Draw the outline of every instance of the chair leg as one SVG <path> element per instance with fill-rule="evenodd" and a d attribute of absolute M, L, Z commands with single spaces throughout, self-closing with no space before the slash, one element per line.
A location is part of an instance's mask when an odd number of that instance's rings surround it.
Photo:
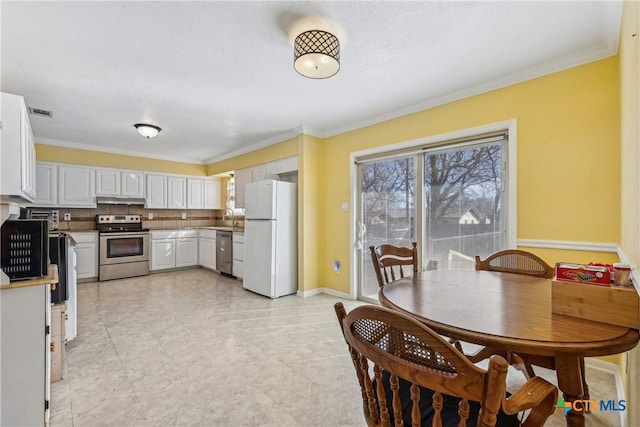
<path fill-rule="evenodd" d="M 507 361 L 517 369 L 522 372 L 526 379 L 528 380 L 536 376 L 534 371 L 532 365 L 525 361 L 518 355 L 516 353 L 508 352 L 508 356 Z"/>

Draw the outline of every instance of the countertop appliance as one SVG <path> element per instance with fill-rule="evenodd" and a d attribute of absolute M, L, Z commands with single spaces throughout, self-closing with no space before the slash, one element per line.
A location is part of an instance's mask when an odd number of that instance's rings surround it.
<path fill-rule="evenodd" d="M 265 180 L 247 184 L 245 196 L 245 266 L 243 288 L 272 298 L 297 293 L 297 281 L 297 184 L 281 181 Z"/>
<path fill-rule="evenodd" d="M 49 259 L 49 229 L 47 221 L 30 219 L 5 220 L 0 229 L 0 237 L 1 267 L 3 271 L 10 280 L 23 280 L 43 277 L 48 273 Z"/>
<path fill-rule="evenodd" d="M 99 281 L 147 275 L 149 274 L 149 230 L 142 227 L 142 220 L 140 215 L 120 214 L 122 215 L 96 215 L 96 227 L 99 232 Z"/>
<path fill-rule="evenodd" d="M 232 232 L 230 231 L 216 230 L 216 268 L 219 272 L 231 275 L 232 271 L 233 256 L 232 255 Z"/>

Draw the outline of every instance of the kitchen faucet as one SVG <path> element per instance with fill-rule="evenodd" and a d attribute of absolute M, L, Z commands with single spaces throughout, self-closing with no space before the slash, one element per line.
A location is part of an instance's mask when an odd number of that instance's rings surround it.
<path fill-rule="evenodd" d="M 225 208 L 224 211 L 223 216 L 223 220 L 229 219 L 227 213 L 230 212 L 231 219 L 232 223 L 232 227 L 235 227 L 235 218 L 233 209 L 229 208 Z"/>

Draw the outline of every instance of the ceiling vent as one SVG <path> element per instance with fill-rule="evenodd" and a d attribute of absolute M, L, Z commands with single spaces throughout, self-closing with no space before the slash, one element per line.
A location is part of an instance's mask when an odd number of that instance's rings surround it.
<path fill-rule="evenodd" d="M 29 113 L 33 115 L 51 118 L 53 117 L 53 112 L 51 111 L 36 108 L 30 107 L 28 107 L 29 111 Z"/>

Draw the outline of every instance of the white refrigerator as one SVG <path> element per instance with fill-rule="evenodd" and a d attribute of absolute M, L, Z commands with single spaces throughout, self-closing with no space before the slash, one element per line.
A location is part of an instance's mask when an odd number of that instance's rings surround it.
<path fill-rule="evenodd" d="M 297 184 L 281 181 L 265 180 L 247 184 L 245 194 L 245 253 L 243 287 L 253 292 L 272 298 L 296 293 L 298 288 L 297 275 Z"/>

